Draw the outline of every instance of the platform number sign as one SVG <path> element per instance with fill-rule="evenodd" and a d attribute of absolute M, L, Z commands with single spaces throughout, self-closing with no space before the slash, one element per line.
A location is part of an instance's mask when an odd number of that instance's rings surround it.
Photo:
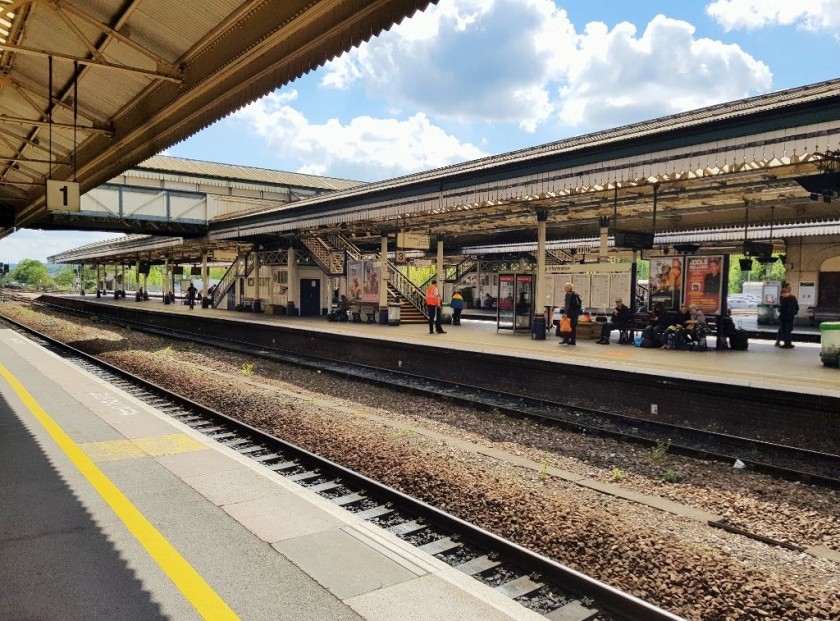
<path fill-rule="evenodd" d="M 52 180 L 47 180 L 47 207 L 48 211 L 80 211 L 80 191 L 79 182 Z"/>

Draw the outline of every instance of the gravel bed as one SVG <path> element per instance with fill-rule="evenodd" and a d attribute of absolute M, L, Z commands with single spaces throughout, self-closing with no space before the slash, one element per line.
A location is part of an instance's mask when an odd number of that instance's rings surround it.
<path fill-rule="evenodd" d="M 549 465 L 646 494 L 653 494 L 717 514 L 747 531 L 803 547 L 818 545 L 840 551 L 840 511 L 837 492 L 738 471 L 717 463 L 696 461 L 611 440 L 566 432 L 542 423 L 511 419 L 440 399 L 407 394 L 328 375 L 188 343 L 172 341 L 100 323 L 83 321 L 6 302 L 0 312 L 172 390 L 187 391 L 198 401 L 336 461 L 689 619 L 840 619 L 840 564 L 767 544 L 568 483 L 545 474 Z M 526 468 L 505 459 L 490 458 L 463 447 L 463 441 L 506 451 L 513 457 L 530 459 L 538 467 Z M 426 429 L 443 437 L 423 435 Z"/>

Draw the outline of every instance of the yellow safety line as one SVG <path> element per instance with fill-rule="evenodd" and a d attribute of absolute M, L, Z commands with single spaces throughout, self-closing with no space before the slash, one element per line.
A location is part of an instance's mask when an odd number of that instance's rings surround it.
<path fill-rule="evenodd" d="M 229 606 L 117 487 L 45 411 L 40 406 L 26 389 L 1 363 L 0 373 L 8 382 L 33 415 L 143 547 L 201 616 L 206 619 L 223 620 L 240 619 Z"/>

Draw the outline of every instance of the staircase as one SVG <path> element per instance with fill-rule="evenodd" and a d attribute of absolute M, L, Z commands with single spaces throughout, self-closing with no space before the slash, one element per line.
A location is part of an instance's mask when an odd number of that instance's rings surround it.
<path fill-rule="evenodd" d="M 400 306 L 400 324 L 423 324 L 427 323 L 427 318 L 425 314 L 415 306 L 408 301 L 398 290 L 389 283 L 387 291 L 388 299 L 389 304 L 398 302 Z"/>
<path fill-rule="evenodd" d="M 363 259 L 363 254 L 351 241 L 338 234 L 308 237 L 301 240 L 304 245 L 321 269 L 331 276 L 340 276 L 344 274 L 344 263 L 345 255 L 353 259 Z M 405 277 L 389 260 L 387 264 L 388 276 L 387 294 L 389 303 L 399 302 L 401 310 L 400 322 L 410 324 L 423 323 L 427 322 L 425 299 L 425 294 Z"/>
<path fill-rule="evenodd" d="M 247 263 L 245 256 L 239 256 L 231 265 L 217 285 L 212 298 L 212 308 L 218 308 L 219 304 L 224 300 L 231 287 L 234 286 L 238 276 L 247 269 L 247 272 L 241 275 L 247 276 L 253 269 L 253 262 Z"/>
<path fill-rule="evenodd" d="M 321 237 L 312 236 L 300 239 L 302 243 L 314 259 L 317 265 L 329 276 L 341 276 L 344 272 L 344 264 L 345 246 L 340 243 L 339 239 L 344 240 L 337 235 Z M 353 249 L 348 248 L 348 254 L 353 258 L 358 258 L 360 254 L 357 249 L 347 242 L 345 244 Z"/>

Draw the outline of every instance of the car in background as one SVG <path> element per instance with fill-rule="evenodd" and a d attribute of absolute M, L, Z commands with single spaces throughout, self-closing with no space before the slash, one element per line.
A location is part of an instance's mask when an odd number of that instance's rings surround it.
<path fill-rule="evenodd" d="M 756 309 L 759 302 L 759 299 L 755 296 L 751 294 L 729 294 L 727 298 L 727 307 L 732 310 L 741 309 Z"/>

